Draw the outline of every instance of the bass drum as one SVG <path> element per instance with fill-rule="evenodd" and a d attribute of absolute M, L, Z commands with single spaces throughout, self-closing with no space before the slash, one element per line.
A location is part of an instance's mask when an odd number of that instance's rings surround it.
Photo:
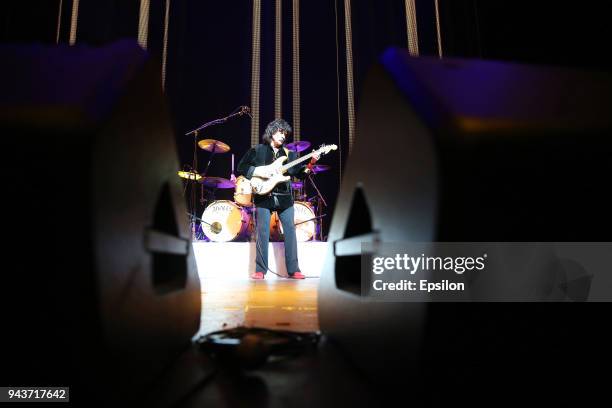
<path fill-rule="evenodd" d="M 315 213 L 310 202 L 294 202 L 294 220 L 296 232 L 296 238 L 298 242 L 305 242 L 313 239 L 316 234 L 316 226 Z M 271 215 L 270 228 L 270 241 L 282 241 L 284 240 L 282 224 L 276 211 Z"/>
<path fill-rule="evenodd" d="M 233 202 L 228 200 L 218 200 L 211 203 L 205 210 L 202 216 L 202 230 L 205 235 L 210 241 L 219 242 L 226 242 L 248 238 L 250 232 L 252 227 L 248 212 Z"/>

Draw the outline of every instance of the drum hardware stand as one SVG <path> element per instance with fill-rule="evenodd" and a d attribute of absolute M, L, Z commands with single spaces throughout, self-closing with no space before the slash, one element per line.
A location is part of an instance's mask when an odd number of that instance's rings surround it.
<path fill-rule="evenodd" d="M 223 123 L 222 119 L 219 119 L 206 123 L 198 128 L 186 133 L 185 135 L 194 134 L 194 152 L 193 159 L 192 170 L 194 174 L 194 182 L 198 182 L 195 180 L 197 173 L 199 175 L 197 165 L 198 165 L 197 154 L 198 149 L 197 142 L 198 136 L 200 131 L 207 127 L 211 126 L 218 123 Z M 190 205 L 190 222 L 192 233 L 192 239 L 196 240 L 195 233 L 196 209 L 195 186 L 192 186 L 191 192 Z M 213 152 L 207 164 L 205 172 L 206 173 L 214 155 L 214 147 Z M 200 204 L 203 204 L 203 186 L 201 190 Z"/>
<path fill-rule="evenodd" d="M 209 159 L 204 171 L 202 174 L 202 180 L 205 180 L 209 169 L 209 167 L 216 152 L 216 145 L 214 145 L 213 149 L 209 157 Z M 203 205 L 205 201 L 204 196 L 204 186 L 203 184 L 201 190 L 200 204 Z M 214 201 L 215 197 L 214 190 L 216 190 L 216 188 L 214 188 L 212 194 L 212 201 Z"/>
<path fill-rule="evenodd" d="M 201 204 L 207 203 L 206 208 L 208 205 L 208 203 L 213 203 L 216 199 L 216 194 L 217 187 L 212 187 L 211 189 L 207 189 L 203 186 L 202 190 Z M 204 189 L 205 189 L 210 192 L 209 193 L 205 199 L 203 196 Z"/>
<path fill-rule="evenodd" d="M 239 106 L 240 111 L 236 111 L 225 117 L 213 120 L 204 124 L 197 128 L 185 133 L 185 137 L 193 134 L 194 138 L 194 152 L 192 169 L 194 173 L 194 180 L 198 174 L 197 165 L 197 152 L 198 148 L 197 141 L 199 133 L 202 130 L 213 125 L 225 123 L 231 118 L 246 114 L 250 116 L 250 109 L 246 106 Z M 192 239 L 195 240 L 195 228 L 196 208 L 195 189 L 192 187 L 190 203 L 191 204 L 190 213 L 190 224 L 192 232 Z M 207 164 L 204 174 L 202 176 L 204 180 L 205 177 L 215 152 L 216 144 Z M 203 204 L 203 195 L 201 195 L 201 204 Z"/>
<path fill-rule="evenodd" d="M 232 152 L 232 157 L 231 161 L 232 165 L 231 173 L 230 177 L 230 181 L 235 182 L 236 182 L 236 177 L 234 173 L 234 155 Z"/>
<path fill-rule="evenodd" d="M 325 215 L 321 215 L 323 211 L 323 207 L 327 207 L 327 204 L 322 195 L 320 191 L 317 187 L 313 179 L 311 174 L 308 174 L 308 178 L 310 182 L 315 189 L 318 194 L 314 197 L 317 201 L 316 209 L 319 214 L 316 218 L 322 218 Z M 319 241 L 323 241 L 323 223 L 321 219 L 319 226 Z"/>

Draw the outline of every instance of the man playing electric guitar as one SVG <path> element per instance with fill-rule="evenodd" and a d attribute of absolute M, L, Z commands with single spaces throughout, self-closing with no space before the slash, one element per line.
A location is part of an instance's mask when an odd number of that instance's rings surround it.
<path fill-rule="evenodd" d="M 313 155 L 310 161 L 305 165 L 295 165 L 285 169 L 270 165 L 283 155 L 289 159 L 285 162 L 291 162 L 297 159 L 297 152 L 287 150 L 283 145 L 293 130 L 284 119 L 276 119 L 268 124 L 262 138 L 263 143 L 251 148 L 240 161 L 237 168 L 238 173 L 250 180 L 254 185 L 254 195 L 253 200 L 256 207 L 257 242 L 255 274 L 251 275 L 252 279 L 264 279 L 268 268 L 268 248 L 270 233 L 270 224 L 271 212 L 277 211 L 284 231 L 285 249 L 285 264 L 290 279 L 305 279 L 299 268 L 297 252 L 297 241 L 295 232 L 293 199 L 290 184 L 290 177 L 305 178 L 314 164 L 318 159 L 319 155 Z"/>

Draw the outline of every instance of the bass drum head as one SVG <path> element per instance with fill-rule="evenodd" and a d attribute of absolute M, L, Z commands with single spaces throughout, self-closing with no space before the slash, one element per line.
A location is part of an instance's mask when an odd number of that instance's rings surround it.
<path fill-rule="evenodd" d="M 316 220 L 312 220 L 315 218 L 315 213 L 310 203 L 306 202 L 294 202 L 294 216 L 296 227 L 296 237 L 298 242 L 304 242 L 313 239 L 316 233 Z M 307 220 L 311 221 L 303 222 Z"/>
<path fill-rule="evenodd" d="M 314 210 L 309 202 L 294 202 L 294 220 L 296 232 L 296 238 L 298 242 L 303 242 L 312 240 L 316 233 L 316 220 L 312 220 L 315 216 Z M 270 227 L 270 241 L 284 241 L 284 232 L 278 215 L 275 211 L 271 216 Z M 311 221 L 304 222 L 304 221 L 309 220 Z"/>
<path fill-rule="evenodd" d="M 211 203 L 205 210 L 202 216 L 202 230 L 206 237 L 212 241 L 217 242 L 226 242 L 245 237 L 249 227 L 249 215 L 245 210 L 233 202 L 228 200 L 219 200 Z"/>

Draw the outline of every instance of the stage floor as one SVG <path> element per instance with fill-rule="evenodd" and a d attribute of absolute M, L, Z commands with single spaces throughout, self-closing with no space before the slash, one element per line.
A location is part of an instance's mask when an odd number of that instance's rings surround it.
<path fill-rule="evenodd" d="M 250 276 L 255 270 L 256 246 L 254 242 L 205 242 L 201 241 L 192 243 L 199 275 L 201 280 L 205 279 L 216 278 L 227 280 L 248 280 Z M 298 256 L 300 268 L 303 274 L 309 277 L 319 277 L 321 272 L 326 254 L 330 247 L 327 242 L 315 241 L 298 242 Z M 268 252 L 268 268 L 283 277 L 287 276 L 284 260 L 284 244 L 280 242 L 270 242 Z M 265 279 L 276 279 L 276 275 L 268 273 Z"/>
<path fill-rule="evenodd" d="M 298 244 L 298 255 L 302 272 L 308 277 L 303 280 L 287 279 L 284 264 L 284 250 L 283 243 L 270 243 L 269 254 L 269 267 L 281 276 L 268 272 L 264 281 L 249 280 L 249 276 L 254 270 L 254 260 L 255 248 L 254 243 L 244 242 L 227 243 L 197 242 L 193 243 L 202 291 L 202 304 L 201 325 L 196 337 L 215 331 L 242 326 L 306 332 L 318 331 L 317 297 L 319 280 L 322 264 L 328 247 L 326 242 L 303 242 Z"/>

